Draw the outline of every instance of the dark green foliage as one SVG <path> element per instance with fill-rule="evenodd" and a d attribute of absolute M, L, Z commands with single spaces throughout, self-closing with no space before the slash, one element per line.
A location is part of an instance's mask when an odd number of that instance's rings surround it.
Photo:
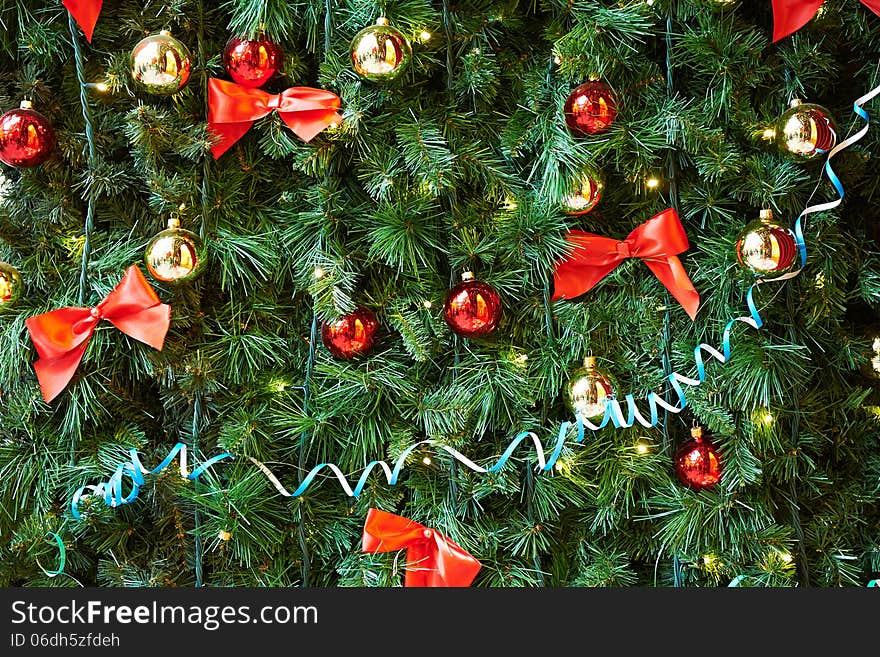
<path fill-rule="evenodd" d="M 371 460 L 392 461 L 417 441 L 436 439 L 489 468 L 519 431 L 533 430 L 549 450 L 568 413 L 560 390 L 589 350 L 647 415 L 649 390 L 675 401 L 665 379 L 671 369 L 694 376 L 693 348 L 702 341 L 718 348 L 728 319 L 746 314 L 745 292 L 753 277 L 737 265 L 732 245 L 743 225 L 768 206 L 787 224 L 808 204 L 836 198 L 817 162 L 793 163 L 761 137 L 794 96 L 829 107 L 844 135 L 858 128 L 851 102 L 880 82 L 880 20 L 857 2 L 826 2 L 821 15 L 792 37 L 771 45 L 771 2 L 556 0 L 342 0 L 106 1 L 91 46 L 78 34 L 86 80 L 108 84 L 108 92 L 87 89 L 97 158 L 91 164 L 67 16 L 58 0 L 0 0 L 0 110 L 27 98 L 55 124 L 59 142 L 54 157 L 36 170 L 1 169 L 0 258 L 22 271 L 28 292 L 0 316 L 0 585 L 53 586 L 399 586 L 405 553 L 361 555 L 363 517 L 372 505 L 439 529 L 481 560 L 480 586 L 861 586 L 880 572 L 880 400 L 870 362 L 880 328 L 878 128 L 833 161 L 848 193 L 841 207 L 806 219 L 809 264 L 798 278 L 756 290 L 765 328 L 732 327 L 733 358 L 724 365 L 705 353 L 708 379 L 688 392 L 688 408 L 656 428 L 604 429 L 577 445 L 571 428 L 557 468 L 536 474 L 533 445 L 526 440 L 501 472 L 477 475 L 437 448 L 418 446 L 394 487 L 375 468 L 358 499 L 347 498 L 326 470 L 300 498 L 282 497 L 247 457 L 267 463 L 290 491 L 318 462 L 335 462 L 353 483 Z M 206 240 L 211 262 L 198 282 L 154 287 L 174 311 L 165 348 L 158 353 L 103 323 L 72 382 L 52 404 L 42 402 L 31 365 L 36 357 L 23 320 L 78 301 L 87 199 L 95 205 L 84 304 L 96 305 L 173 214 Z M 227 38 L 263 31 L 283 45 L 286 69 L 266 90 L 312 85 L 340 94 L 344 122 L 304 144 L 275 115 L 262 119 L 217 162 L 208 153 L 205 80 L 224 75 L 220 56 Z M 618 238 L 676 201 L 692 246 L 681 258 L 703 300 L 693 323 L 641 261 L 627 261 L 580 301 L 550 303 L 553 261 L 565 254 L 564 231 L 572 227 Z M 77 522 L 68 508 L 75 489 L 107 480 L 133 447 L 152 468 L 180 441 L 192 448 L 191 464 L 228 450 L 236 455 L 190 483 L 173 467 L 147 478 L 137 502 L 114 509 L 87 497 Z M 166 27 L 188 45 L 196 62 L 189 86 L 170 98 L 147 97 L 132 86 L 127 55 L 137 39 Z M 351 69 L 348 44 L 383 9 L 413 43 L 413 62 L 400 80 L 386 85 L 362 82 Z M 502 324 L 492 337 L 470 341 L 455 338 L 440 315 L 445 293 L 466 269 L 495 286 L 505 304 Z M 611 83 L 619 100 L 619 118 L 606 134 L 574 139 L 560 111 L 569 90 L 594 75 Z M 361 305 L 377 311 L 381 339 L 369 357 L 344 363 L 331 357 L 311 330 Z M 670 463 L 694 421 L 705 427 L 722 453 L 722 484 L 697 494 L 678 483 Z M 568 218 L 557 209 L 574 175 L 587 165 L 604 172 L 603 199 L 589 215 Z M 67 547 L 66 575 L 47 577 L 57 560 L 53 531 Z"/>

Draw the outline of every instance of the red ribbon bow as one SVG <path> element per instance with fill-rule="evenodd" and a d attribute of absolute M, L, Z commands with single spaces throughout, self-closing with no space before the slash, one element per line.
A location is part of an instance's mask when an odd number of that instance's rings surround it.
<path fill-rule="evenodd" d="M 211 78 L 208 82 L 208 128 L 221 138 L 210 150 L 216 160 L 247 132 L 255 121 L 277 110 L 283 121 L 298 137 L 308 142 L 327 127 L 341 122 L 342 118 L 337 112 L 341 101 L 337 95 L 329 91 L 307 87 L 292 87 L 279 94 L 271 94 L 259 89 L 244 87 L 232 82 Z"/>
<path fill-rule="evenodd" d="M 170 322 L 170 306 L 162 303 L 137 266 L 133 264 L 126 272 L 122 280 L 96 308 L 66 307 L 27 319 L 25 323 L 40 358 L 33 365 L 45 400 L 49 402 L 59 394 L 71 380 L 83 356 L 91 336 L 101 319 L 108 320 L 124 333 L 161 351 Z"/>
<path fill-rule="evenodd" d="M 575 247 L 571 254 L 555 263 L 553 300 L 578 297 L 588 291 L 613 270 L 626 258 L 641 258 L 694 320 L 699 306 L 700 298 L 677 256 L 689 248 L 687 236 L 675 210 L 669 207 L 632 231 L 624 241 L 577 230 L 570 231 L 565 239 Z"/>
<path fill-rule="evenodd" d="M 437 531 L 406 518 L 370 507 L 363 531 L 362 552 L 389 552 L 407 548 L 405 586 L 410 587 L 468 587 L 481 567 L 481 563 L 454 542 Z"/>
<path fill-rule="evenodd" d="M 102 0 L 62 0 L 63 4 L 73 18 L 83 31 L 87 41 L 91 42 L 94 29 L 102 7 Z"/>
<path fill-rule="evenodd" d="M 774 19 L 773 43 L 795 32 L 802 27 L 814 17 L 825 0 L 772 0 Z M 876 14 L 880 17 L 880 0 L 858 0 Z"/>

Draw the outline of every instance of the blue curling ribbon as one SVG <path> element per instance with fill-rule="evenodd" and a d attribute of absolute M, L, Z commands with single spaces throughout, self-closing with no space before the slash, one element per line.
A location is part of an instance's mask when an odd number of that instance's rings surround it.
<path fill-rule="evenodd" d="M 59 552 L 57 569 L 52 570 L 48 570 L 42 567 L 38 559 L 37 564 L 47 577 L 55 577 L 64 573 L 66 562 L 66 548 L 60 535 L 54 532 L 50 532 L 49 535 L 54 540 Z"/>
<path fill-rule="evenodd" d="M 115 507 L 131 503 L 137 499 L 140 489 L 145 483 L 144 475 L 156 474 L 164 470 L 179 455 L 179 470 L 182 477 L 189 480 L 194 480 L 219 461 L 235 457 L 230 453 L 223 453 L 207 460 L 194 469 L 191 473 L 187 471 L 187 446 L 183 443 L 177 443 L 161 463 L 154 469 L 148 470 L 143 466 L 135 449 L 129 449 L 130 461 L 120 464 L 108 481 L 93 485 L 82 486 L 75 493 L 71 502 L 72 517 L 80 519 L 79 505 L 84 498 L 95 496 L 102 498 L 107 506 Z M 127 495 L 123 495 L 123 480 L 126 476 L 131 479 L 131 489 Z M 86 496 L 86 491 L 92 491 Z"/>
<path fill-rule="evenodd" d="M 330 462 L 324 462 L 312 468 L 293 492 L 289 492 L 265 464 L 251 457 L 246 457 L 262 471 L 282 496 L 297 497 L 305 492 L 322 471 L 329 470 L 349 497 L 359 497 L 376 467 L 382 471 L 389 485 L 397 484 L 407 458 L 421 445 L 433 445 L 446 452 L 466 467 L 478 473 L 494 473 L 503 468 L 523 442 L 530 440 L 535 450 L 538 470 L 549 471 L 561 456 L 570 429 L 574 426 L 577 432 L 575 443 L 584 442 L 587 428 L 594 433 L 611 424 L 616 428 L 630 428 L 637 422 L 646 427 L 656 426 L 660 420 L 659 408 L 678 414 L 687 407 L 687 399 L 682 385 L 693 387 L 701 385 L 706 379 L 706 364 L 703 356 L 704 352 L 724 365 L 732 355 L 731 336 L 734 325 L 741 322 L 757 330 L 764 325 L 754 298 L 755 289 L 767 282 L 779 283 L 799 275 L 807 263 L 807 250 L 803 234 L 803 219 L 810 214 L 837 208 L 844 198 L 844 187 L 830 165 L 836 154 L 860 140 L 867 134 L 870 123 L 869 115 L 861 106 L 880 93 L 879 85 L 853 103 L 853 112 L 866 123 L 860 130 L 830 150 L 823 169 L 839 196 L 833 201 L 807 207 L 796 219 L 793 230 L 800 258 L 800 268 L 774 279 L 757 279 L 746 292 L 747 316 L 735 317 L 726 324 L 722 336 L 721 351 L 706 343 L 699 343 L 694 350 L 697 378 L 688 377 L 676 372 L 669 373 L 667 380 L 678 400 L 672 404 L 652 390 L 644 397 L 650 409 L 646 418 L 631 393 L 625 395 L 626 414 L 618 400 L 612 397 L 606 398 L 604 415 L 598 425 L 577 414 L 575 422 L 564 421 L 560 426 L 553 449 L 547 459 L 543 444 L 533 431 L 523 431 L 516 435 L 494 465 L 488 468 L 482 467 L 452 447 L 431 439 L 420 441 L 405 449 L 392 464 L 379 460 L 368 462 L 353 488 L 339 466 Z M 131 450 L 131 460 L 120 465 L 108 482 L 92 486 L 83 486 L 75 493 L 71 506 L 73 517 L 80 518 L 78 506 L 86 491 L 101 497 L 107 505 L 115 507 L 135 500 L 147 474 L 155 474 L 168 466 L 179 451 L 181 455 L 181 475 L 193 480 L 217 462 L 234 456 L 228 452 L 210 459 L 186 475 L 186 446 L 179 442 L 162 463 L 153 470 L 147 471 L 140 462 L 135 450 Z M 130 477 L 132 488 L 127 496 L 123 496 L 123 477 Z M 735 586 L 742 580 L 736 577 L 730 586 Z"/>
<path fill-rule="evenodd" d="M 880 579 L 875 579 L 868 582 L 867 587 L 876 587 L 880 588 Z"/>

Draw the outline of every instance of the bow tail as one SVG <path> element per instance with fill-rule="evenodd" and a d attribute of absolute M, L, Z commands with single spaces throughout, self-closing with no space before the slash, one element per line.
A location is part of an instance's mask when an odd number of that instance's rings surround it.
<path fill-rule="evenodd" d="M 797 31 L 812 19 L 825 0 L 772 0 L 774 29 L 772 41 L 775 42 Z"/>
<path fill-rule="evenodd" d="M 280 111 L 279 115 L 287 126 L 301 139 L 306 142 L 310 141 L 318 134 L 331 125 L 336 125 L 342 122 L 342 117 L 332 108 L 321 108 L 306 111 L 288 112 Z"/>
<path fill-rule="evenodd" d="M 645 260 L 645 263 L 686 311 L 691 319 L 695 319 L 700 303 L 700 297 L 689 278 L 682 264 L 677 256 L 669 256 L 665 261 L 653 260 Z"/>
<path fill-rule="evenodd" d="M 253 124 L 253 120 L 233 123 L 217 123 L 208 122 L 208 128 L 210 133 L 217 138 L 211 147 L 211 152 L 214 159 L 218 159 L 242 137 L 246 134 Z"/>
<path fill-rule="evenodd" d="M 439 586 L 433 582 L 437 575 L 435 571 L 437 564 L 426 542 L 412 544 L 408 548 L 406 554 L 406 560 L 404 584 L 405 588 Z"/>
<path fill-rule="evenodd" d="M 42 358 L 33 363 L 33 367 L 36 373 L 44 400 L 50 402 L 61 393 L 73 377 L 82 359 L 88 344 L 87 340 L 61 356 L 54 358 Z"/>
<path fill-rule="evenodd" d="M 95 26 L 101 10 L 102 4 L 102 0 L 62 0 L 63 4 L 74 20 L 81 28 L 88 42 L 91 42 Z"/>

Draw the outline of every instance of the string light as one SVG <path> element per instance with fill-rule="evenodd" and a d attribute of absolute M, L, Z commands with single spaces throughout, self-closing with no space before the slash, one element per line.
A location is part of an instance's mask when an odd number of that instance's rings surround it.
<path fill-rule="evenodd" d="M 708 567 L 712 565 L 716 559 L 714 555 L 709 554 L 705 554 L 702 558 L 704 565 Z"/>
<path fill-rule="evenodd" d="M 428 456 L 426 456 L 422 459 L 422 463 L 427 466 L 431 466 L 432 462 L 431 458 Z"/>
<path fill-rule="evenodd" d="M 553 60 L 556 65 L 562 64 L 561 63 L 561 58 L 559 55 L 555 55 Z"/>
<path fill-rule="evenodd" d="M 763 422 L 767 425 L 768 425 L 772 424 L 774 420 L 774 416 L 768 411 L 770 410 L 766 411 L 763 418 Z"/>
<path fill-rule="evenodd" d="M 323 277 L 325 273 L 323 269 L 319 266 L 314 269 L 313 273 L 313 277 L 317 279 L 319 279 Z"/>
<path fill-rule="evenodd" d="M 230 532 L 225 530 L 221 530 L 218 535 L 218 539 L 223 541 L 227 541 L 231 540 L 231 534 Z"/>
<path fill-rule="evenodd" d="M 763 135 L 764 140 L 774 140 L 776 136 L 776 131 L 773 127 L 769 127 L 764 130 Z"/>
<path fill-rule="evenodd" d="M 554 467 L 557 472 L 561 472 L 564 470 L 565 466 L 564 462 L 560 459 L 559 461 L 558 459 Z"/>
<path fill-rule="evenodd" d="M 639 441 L 636 445 L 636 450 L 638 453 L 643 455 L 649 453 L 650 449 L 649 445 L 645 442 Z"/>
<path fill-rule="evenodd" d="M 650 189 L 655 189 L 660 186 L 660 181 L 658 178 L 651 176 L 653 177 L 648 178 L 646 182 L 646 186 Z"/>
<path fill-rule="evenodd" d="M 874 354 L 871 359 L 871 364 L 872 368 L 875 373 L 880 373 L 880 336 L 874 338 L 872 343 L 872 347 Z"/>
<path fill-rule="evenodd" d="M 654 0 L 646 0 L 646 4 L 649 6 L 653 6 L 654 2 Z"/>
<path fill-rule="evenodd" d="M 779 553 L 779 557 L 783 562 L 787 563 L 791 563 L 793 559 L 793 557 L 789 552 Z"/>
<path fill-rule="evenodd" d="M 432 36 L 430 32 L 426 31 L 423 30 L 420 34 L 420 38 L 422 42 L 427 42 L 431 37 Z"/>
<path fill-rule="evenodd" d="M 426 309 L 430 309 L 432 306 L 432 302 L 429 300 L 424 300 L 422 306 Z"/>
<path fill-rule="evenodd" d="M 517 361 L 521 363 L 523 363 L 527 362 L 528 358 L 528 354 L 519 354 L 521 355 L 517 356 Z"/>

